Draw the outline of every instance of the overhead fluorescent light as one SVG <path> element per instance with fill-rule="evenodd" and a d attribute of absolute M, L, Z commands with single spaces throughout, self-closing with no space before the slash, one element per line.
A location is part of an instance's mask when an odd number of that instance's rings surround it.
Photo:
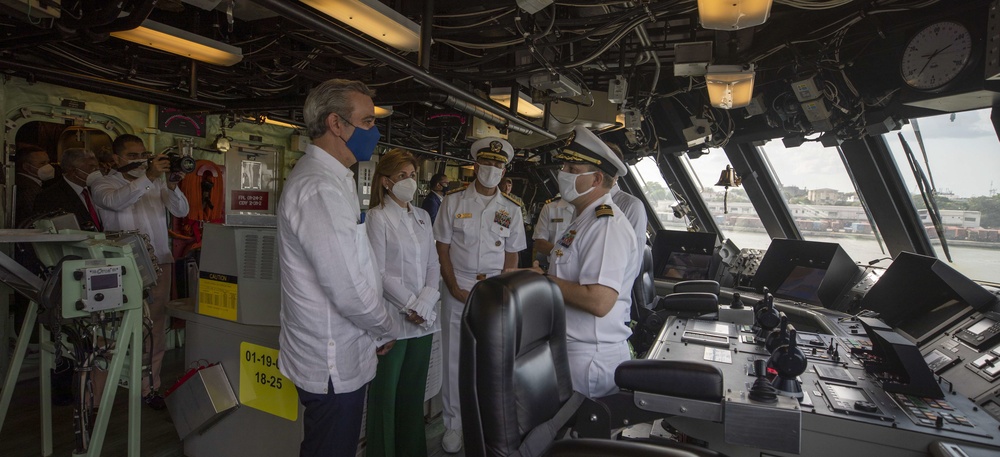
<path fill-rule="evenodd" d="M 419 49 L 420 37 L 420 26 L 386 5 L 376 0 L 302 0 L 302 2 L 335 19 L 387 45 L 406 52 L 414 52 Z"/>
<path fill-rule="evenodd" d="M 767 20 L 773 0 L 698 0 L 698 8 L 701 24 L 705 29 L 722 30 L 737 30 L 762 24 Z"/>
<path fill-rule="evenodd" d="M 747 69 L 739 65 L 713 65 L 708 67 L 708 72 L 705 78 L 711 106 L 719 108 L 728 109 L 744 107 L 750 104 L 753 94 L 753 90 L 755 73 L 752 65 Z"/>
<path fill-rule="evenodd" d="M 392 106 L 375 106 L 374 110 L 374 114 L 376 118 L 385 118 L 391 116 L 394 112 Z"/>
<path fill-rule="evenodd" d="M 196 60 L 222 66 L 231 66 L 241 61 L 243 56 L 240 48 L 179 29 L 149 20 L 144 20 L 142 25 L 134 29 L 110 33 L 114 37 Z"/>
<path fill-rule="evenodd" d="M 277 120 L 267 117 L 264 118 L 264 123 L 267 124 L 294 129 L 301 129 L 305 127 Z"/>
<path fill-rule="evenodd" d="M 541 105 L 533 103 L 532 99 L 518 90 L 517 93 L 518 98 L 517 109 L 517 113 L 526 117 L 533 118 L 541 118 L 544 114 L 544 110 Z M 513 89 L 509 87 L 497 87 L 491 89 L 490 94 L 491 99 L 509 108 L 511 103 L 511 94 Z"/>

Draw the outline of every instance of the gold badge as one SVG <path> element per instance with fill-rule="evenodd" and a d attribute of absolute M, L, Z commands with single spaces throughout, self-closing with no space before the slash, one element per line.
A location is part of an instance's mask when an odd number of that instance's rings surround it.
<path fill-rule="evenodd" d="M 457 219 L 462 219 L 471 218 L 473 214 L 469 213 L 459 213 L 455 215 Z"/>
<path fill-rule="evenodd" d="M 574 142 L 575 140 L 576 133 L 575 130 L 573 132 L 572 130 L 567 138 L 566 143 L 567 146 Z"/>
<path fill-rule="evenodd" d="M 557 257 L 562 257 L 563 255 L 563 251 L 561 249 L 557 249 L 556 251 L 555 249 L 555 253 Z"/>
<path fill-rule="evenodd" d="M 497 141 L 491 141 L 490 144 L 490 148 L 491 152 L 498 153 L 502 152 L 503 148 L 503 146 L 501 142 Z"/>

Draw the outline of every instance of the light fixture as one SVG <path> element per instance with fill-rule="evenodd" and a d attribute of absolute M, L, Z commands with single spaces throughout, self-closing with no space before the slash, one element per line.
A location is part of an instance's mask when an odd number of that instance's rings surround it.
<path fill-rule="evenodd" d="M 149 20 L 145 20 L 139 27 L 129 30 L 120 31 L 110 33 L 114 37 L 207 63 L 223 66 L 231 66 L 241 61 L 243 56 L 240 48 L 179 29 Z"/>
<path fill-rule="evenodd" d="M 420 26 L 384 4 L 377 0 L 302 0 L 302 2 L 339 21 L 387 45 L 402 51 L 413 52 L 418 51 L 420 40 Z"/>
<path fill-rule="evenodd" d="M 394 113 L 392 106 L 375 106 L 374 110 L 374 114 L 376 118 L 385 118 L 390 116 Z"/>
<path fill-rule="evenodd" d="M 713 65 L 708 67 L 708 72 L 705 77 L 710 102 L 713 107 L 728 109 L 744 107 L 750 104 L 753 94 L 754 79 L 755 73 L 752 65 L 747 68 L 737 65 Z"/>
<path fill-rule="evenodd" d="M 701 24 L 705 29 L 722 30 L 737 30 L 762 24 L 767 20 L 773 0 L 698 0 L 698 8 Z"/>
<path fill-rule="evenodd" d="M 302 126 L 292 124 L 267 117 L 264 117 L 264 123 L 267 124 L 294 129 L 302 129 Z"/>
<path fill-rule="evenodd" d="M 530 118 L 541 118 L 544 114 L 544 110 L 541 105 L 533 103 L 532 99 L 518 90 L 517 93 L 518 98 L 517 109 L 517 113 Z M 490 94 L 491 99 L 509 108 L 511 103 L 511 94 L 513 89 L 509 87 L 496 87 L 491 89 Z"/>

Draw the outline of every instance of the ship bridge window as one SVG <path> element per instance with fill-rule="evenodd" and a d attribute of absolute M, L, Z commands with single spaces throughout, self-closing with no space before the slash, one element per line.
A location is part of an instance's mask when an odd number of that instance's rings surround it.
<path fill-rule="evenodd" d="M 701 195 L 724 236 L 730 238 L 739 248 L 749 248 L 766 249 L 771 241 L 750 199 L 742 188 L 728 188 L 728 199 L 725 195 L 725 188 L 713 186 L 719 179 L 720 172 L 731 164 L 724 150 L 720 148 L 709 148 L 706 153 L 694 159 L 690 159 L 685 155 L 684 160 L 695 183 L 701 190 Z"/>
<path fill-rule="evenodd" d="M 677 207 L 677 200 L 667 185 L 653 157 L 644 157 L 635 164 L 630 166 L 630 171 L 635 177 L 641 187 L 646 198 L 664 229 L 673 230 L 686 230 L 689 221 L 684 218 L 683 211 L 674 211 Z"/>
<path fill-rule="evenodd" d="M 795 148 L 786 148 L 779 139 L 767 143 L 760 148 L 765 159 L 770 165 L 782 195 L 792 214 L 794 222 L 805 240 L 838 243 L 854 260 L 866 263 L 886 256 L 879 244 L 875 228 L 855 188 L 837 148 L 824 146 L 817 142 L 807 142 Z"/>
<path fill-rule="evenodd" d="M 938 233 L 940 229 L 951 255 L 953 268 L 973 279 L 1000 283 L 1000 173 L 1000 143 L 991 121 L 989 109 L 947 114 L 912 120 L 900 130 L 932 191 L 940 217 L 940 227 L 936 228 L 928 212 L 909 161 L 906 157 L 897 131 L 884 136 L 891 150 L 901 174 L 938 258 L 946 259 Z"/>

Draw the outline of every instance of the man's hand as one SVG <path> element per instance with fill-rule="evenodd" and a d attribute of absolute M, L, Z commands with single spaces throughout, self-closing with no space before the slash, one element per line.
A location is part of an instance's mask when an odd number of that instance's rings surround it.
<path fill-rule="evenodd" d="M 168 177 L 166 184 L 169 190 L 175 190 L 179 182 L 183 180 L 187 173 L 177 171 L 179 172 L 172 172 Z"/>
<path fill-rule="evenodd" d="M 376 353 L 377 355 L 382 356 L 380 355 L 385 355 L 391 350 L 394 345 L 396 341 L 397 340 L 392 340 L 387 343 L 377 348 Z"/>
<path fill-rule="evenodd" d="M 146 171 L 146 176 L 152 181 L 160 178 L 165 173 L 169 171 L 170 167 L 170 159 L 164 154 L 160 154 L 151 159 Z"/>
<path fill-rule="evenodd" d="M 506 269 L 502 271 L 505 273 L 515 271 L 529 271 L 540 274 L 544 275 L 545 271 L 540 267 L 540 263 L 536 259 L 533 263 L 532 267 L 524 268 L 516 268 Z"/>
<path fill-rule="evenodd" d="M 449 290 L 452 296 L 462 303 L 466 302 L 469 296 L 470 292 L 464 289 L 459 289 L 455 288 L 458 290 Z"/>

